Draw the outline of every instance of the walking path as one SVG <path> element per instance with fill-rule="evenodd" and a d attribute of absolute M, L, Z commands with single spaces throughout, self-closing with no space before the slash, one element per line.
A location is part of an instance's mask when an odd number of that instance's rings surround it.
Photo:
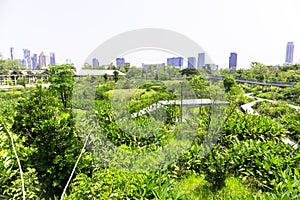
<path fill-rule="evenodd" d="M 262 101 L 274 102 L 274 100 L 265 99 L 252 96 L 253 93 L 246 93 L 245 96 L 256 99 L 255 101 L 245 104 L 241 105 L 242 110 L 247 113 L 249 114 L 253 114 L 258 115 L 258 113 L 251 107 L 256 103 Z M 284 143 L 289 144 L 295 148 L 299 147 L 298 146 L 298 144 L 294 141 L 287 137 L 284 137 L 282 140 Z M 286 104 L 289 106 L 297 110 L 298 111 L 300 111 L 300 107 L 299 106 L 295 106 L 290 104 Z"/>
<path fill-rule="evenodd" d="M 158 109 L 159 108 L 169 105 L 179 105 L 191 107 L 196 106 L 201 106 L 220 105 L 229 105 L 229 102 L 223 101 L 212 101 L 209 99 L 183 99 L 182 101 L 180 100 L 170 100 L 158 101 L 158 103 L 150 105 L 150 106 L 143 109 L 136 113 L 134 113 L 133 112 L 132 117 L 135 117 L 146 114 L 150 112 L 152 112 Z"/>
<path fill-rule="evenodd" d="M 255 101 L 245 104 L 244 103 L 241 107 L 243 111 L 248 113 L 249 114 L 257 114 L 252 107 L 256 103 L 261 101 L 276 102 L 273 100 L 265 99 L 257 97 L 251 96 L 254 94 L 252 93 L 246 93 L 245 96 L 256 99 Z M 300 112 L 300 106 L 290 105 L 292 104 L 286 104 L 290 107 L 293 108 L 298 111 Z"/>
<path fill-rule="evenodd" d="M 8 85 L 0 85 L 0 89 L 9 89 L 7 90 L 12 89 L 14 89 L 25 88 L 21 85 L 16 85 L 12 86 Z M 26 88 L 32 87 L 36 87 L 36 84 L 26 84 Z M 48 87 L 51 85 L 49 84 L 41 84 L 43 88 L 44 87 Z"/>

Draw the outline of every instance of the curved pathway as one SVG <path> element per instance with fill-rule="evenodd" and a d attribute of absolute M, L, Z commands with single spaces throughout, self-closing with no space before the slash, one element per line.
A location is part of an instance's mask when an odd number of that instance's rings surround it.
<path fill-rule="evenodd" d="M 252 107 L 254 104 L 260 101 L 276 102 L 273 100 L 260 98 L 258 97 L 253 96 L 252 97 L 253 93 L 246 93 L 245 96 L 256 99 L 255 101 L 245 104 L 244 103 L 241 107 L 243 111 L 248 113 L 249 114 L 256 114 L 256 113 Z M 292 104 L 286 104 L 290 107 L 293 108 L 298 111 L 300 112 L 300 106 L 290 105 Z"/>
<path fill-rule="evenodd" d="M 253 114 L 258 115 L 258 113 L 251 107 L 256 103 L 261 101 L 276 102 L 273 100 L 265 99 L 252 96 L 253 93 L 246 93 L 245 96 L 256 99 L 255 101 L 245 104 L 241 105 L 241 109 L 245 112 L 249 114 Z M 284 143 L 289 144 L 295 148 L 299 147 L 298 146 L 298 144 L 294 141 L 287 137 L 284 137 L 282 140 Z M 300 112 L 300 107 L 298 106 L 290 105 L 292 104 L 286 104 L 289 106 L 295 109 Z"/>

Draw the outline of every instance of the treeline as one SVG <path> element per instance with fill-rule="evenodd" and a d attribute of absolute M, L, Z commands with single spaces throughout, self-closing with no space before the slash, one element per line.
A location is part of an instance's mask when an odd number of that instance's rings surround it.
<path fill-rule="evenodd" d="M 300 66 L 299 64 L 288 66 L 268 66 L 261 63 L 255 62 L 253 62 L 250 69 L 240 69 L 236 70 L 226 69 L 221 69 L 220 72 L 223 76 L 224 75 L 228 74 L 233 76 L 236 78 L 240 78 L 244 79 L 261 81 L 270 82 L 293 82 L 295 83 L 300 81 Z"/>

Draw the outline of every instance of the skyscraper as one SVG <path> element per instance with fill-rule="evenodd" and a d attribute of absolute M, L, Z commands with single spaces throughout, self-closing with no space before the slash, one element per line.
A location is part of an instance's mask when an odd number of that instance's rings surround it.
<path fill-rule="evenodd" d="M 15 59 L 14 52 L 14 48 L 12 46 L 10 49 L 10 54 L 11 60 L 14 60 Z"/>
<path fill-rule="evenodd" d="M 196 66 L 196 57 L 188 57 L 188 68 L 195 68 Z"/>
<path fill-rule="evenodd" d="M 66 59 L 66 64 L 72 64 L 72 63 L 71 59 L 66 58 L 68 59 Z"/>
<path fill-rule="evenodd" d="M 32 58 L 31 56 L 32 65 L 32 69 L 37 69 L 37 64 L 38 66 L 37 59 L 37 54 L 33 54 Z"/>
<path fill-rule="evenodd" d="M 293 42 L 288 42 L 286 48 L 286 53 L 285 64 L 289 65 L 293 64 L 293 60 L 294 46 Z"/>
<path fill-rule="evenodd" d="M 44 51 L 42 51 L 39 56 L 39 60 L 38 65 L 40 68 L 46 67 L 46 57 L 43 52 Z"/>
<path fill-rule="evenodd" d="M 26 49 L 23 49 L 24 56 L 24 60 L 26 60 L 26 66 L 27 68 L 31 69 L 31 63 L 30 50 Z"/>
<path fill-rule="evenodd" d="M 124 67 L 125 63 L 125 59 L 123 58 L 116 58 L 116 66 L 120 67 Z"/>
<path fill-rule="evenodd" d="M 27 65 L 25 64 L 27 63 L 25 59 L 18 59 L 18 60 L 21 64 L 23 68 L 26 68 Z"/>
<path fill-rule="evenodd" d="M 55 53 L 54 52 L 50 52 L 50 65 L 55 65 L 56 64 L 55 59 Z"/>
<path fill-rule="evenodd" d="M 99 60 L 97 58 L 93 58 L 92 61 L 92 66 L 95 67 L 99 66 Z"/>
<path fill-rule="evenodd" d="M 198 53 L 198 63 L 197 68 L 202 68 L 205 64 L 205 53 Z"/>
<path fill-rule="evenodd" d="M 237 53 L 233 52 L 231 54 L 230 52 L 229 63 L 229 69 L 232 69 L 236 70 L 237 62 Z"/>
<path fill-rule="evenodd" d="M 183 65 L 183 57 L 174 57 L 170 58 L 167 58 L 167 65 L 171 65 L 174 66 L 181 68 Z"/>

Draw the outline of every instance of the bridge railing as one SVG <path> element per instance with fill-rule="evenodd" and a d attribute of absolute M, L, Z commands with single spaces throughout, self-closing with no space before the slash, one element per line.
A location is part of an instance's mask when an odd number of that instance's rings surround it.
<path fill-rule="evenodd" d="M 238 82 L 241 82 L 253 84 L 257 84 L 269 86 L 278 86 L 287 87 L 291 87 L 297 83 L 293 82 L 282 82 L 278 81 L 274 82 L 267 82 L 260 80 L 252 80 L 241 78 L 236 78 L 234 79 Z M 222 80 L 226 77 L 222 76 L 219 76 L 208 74 L 208 77 L 212 79 L 217 79 Z"/>

